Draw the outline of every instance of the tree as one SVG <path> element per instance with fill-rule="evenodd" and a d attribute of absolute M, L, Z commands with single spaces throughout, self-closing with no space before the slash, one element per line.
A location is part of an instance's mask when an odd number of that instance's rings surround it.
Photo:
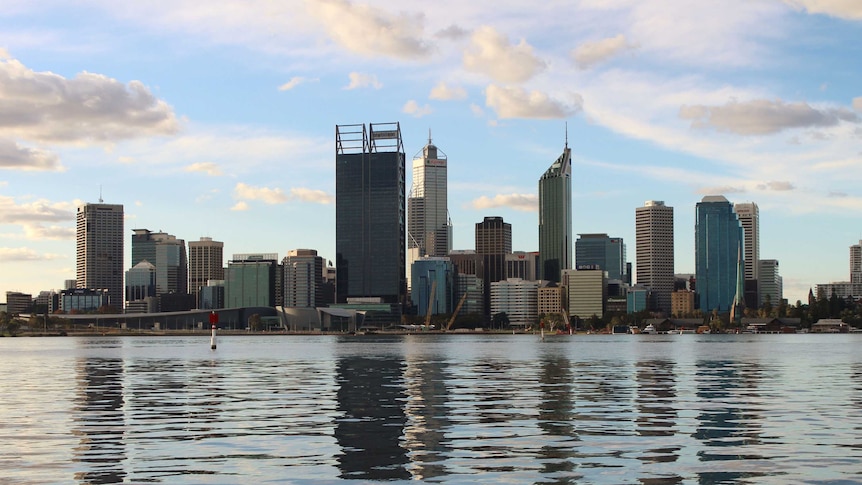
<path fill-rule="evenodd" d="M 261 327 L 261 318 L 259 314 L 255 313 L 249 317 L 249 326 L 250 330 L 255 332 L 260 331 Z"/>
<path fill-rule="evenodd" d="M 509 325 L 510 321 L 508 315 L 504 312 L 500 312 L 492 316 L 492 328 L 503 328 Z"/>

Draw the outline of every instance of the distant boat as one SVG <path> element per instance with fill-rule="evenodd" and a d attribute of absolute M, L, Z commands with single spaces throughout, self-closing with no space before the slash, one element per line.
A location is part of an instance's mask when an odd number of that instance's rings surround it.
<path fill-rule="evenodd" d="M 646 334 L 653 334 L 657 333 L 657 331 L 654 325 L 652 324 L 648 324 L 641 332 L 641 333 Z"/>

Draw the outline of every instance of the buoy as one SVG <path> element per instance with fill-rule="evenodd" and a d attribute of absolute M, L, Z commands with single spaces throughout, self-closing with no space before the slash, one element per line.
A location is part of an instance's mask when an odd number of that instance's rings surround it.
<path fill-rule="evenodd" d="M 211 336 L 211 350 L 216 350 L 217 346 L 216 345 L 216 325 L 214 324 L 212 325 Z"/>

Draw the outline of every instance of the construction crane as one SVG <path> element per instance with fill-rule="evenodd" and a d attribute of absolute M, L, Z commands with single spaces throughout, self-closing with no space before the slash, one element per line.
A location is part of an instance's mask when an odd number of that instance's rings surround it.
<path fill-rule="evenodd" d="M 430 323 L 432 314 L 433 304 L 435 296 L 437 284 L 436 278 L 432 283 L 428 305 L 425 318 L 425 327 L 426 329 L 430 328 Z"/>
<path fill-rule="evenodd" d="M 447 325 L 445 331 L 449 331 L 455 320 L 459 312 L 467 297 L 467 293 L 465 292 L 456 307 Z"/>

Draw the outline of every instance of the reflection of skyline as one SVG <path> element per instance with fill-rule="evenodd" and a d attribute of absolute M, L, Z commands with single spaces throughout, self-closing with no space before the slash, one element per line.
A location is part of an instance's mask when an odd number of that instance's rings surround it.
<path fill-rule="evenodd" d="M 336 420 L 335 437 L 341 449 L 337 457 L 341 479 L 381 480 L 411 479 L 405 465 L 409 462 L 406 449 L 401 446 L 401 437 L 407 421 L 403 407 L 405 396 L 403 376 L 403 362 L 400 357 L 379 359 L 353 356 L 338 359 L 335 370 L 338 389 L 336 393 L 337 410 L 342 415 Z"/>
<path fill-rule="evenodd" d="M 74 448 L 74 461 L 85 464 L 86 470 L 75 473 L 75 479 L 89 484 L 103 484 L 123 482 L 126 475 L 122 465 L 126 458 L 125 437 L 126 425 L 123 407 L 124 401 L 123 380 L 124 376 L 123 359 L 80 359 L 77 364 L 79 395 L 73 415 L 75 426 L 71 432 L 80 437 L 79 445 Z"/>
<path fill-rule="evenodd" d="M 543 475 L 557 477 L 556 481 L 543 483 L 570 483 L 577 477 L 576 470 L 577 465 L 574 459 L 579 456 L 576 447 L 579 441 L 573 419 L 575 404 L 571 363 L 568 359 L 555 357 L 543 361 L 538 380 L 541 401 L 538 408 L 539 427 L 546 436 L 550 438 L 541 448 L 541 458 L 543 462 L 541 471 Z"/>
<path fill-rule="evenodd" d="M 653 463 L 667 463 L 676 462 L 679 458 L 680 447 L 673 438 L 678 432 L 678 413 L 676 407 L 676 383 L 674 362 L 661 360 L 650 360 L 637 362 L 635 376 L 637 384 L 635 402 L 637 410 L 636 433 L 644 437 L 649 446 L 638 456 L 641 461 Z M 681 482 L 683 477 L 676 475 L 661 477 L 661 483 L 671 484 Z M 648 478 L 641 481 L 647 482 Z"/>

